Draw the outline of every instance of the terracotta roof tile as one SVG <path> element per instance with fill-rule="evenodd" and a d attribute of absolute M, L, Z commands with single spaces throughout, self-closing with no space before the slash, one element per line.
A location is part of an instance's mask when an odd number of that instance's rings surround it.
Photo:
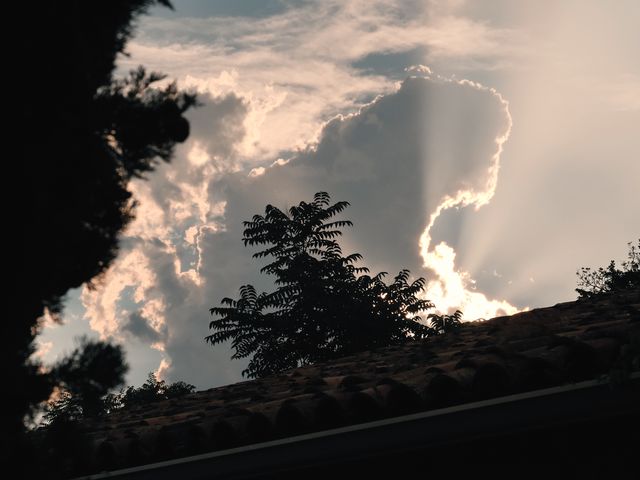
<path fill-rule="evenodd" d="M 306 366 L 273 376 L 197 392 L 178 399 L 120 411 L 101 421 L 86 422 L 85 428 L 93 453 L 90 462 L 95 470 L 108 470 L 185 456 L 407 414 L 594 378 L 608 372 L 631 336 L 640 334 L 640 291 L 586 301 L 571 302 L 480 322 L 467 322 L 459 332 L 362 353 L 319 365 Z"/>

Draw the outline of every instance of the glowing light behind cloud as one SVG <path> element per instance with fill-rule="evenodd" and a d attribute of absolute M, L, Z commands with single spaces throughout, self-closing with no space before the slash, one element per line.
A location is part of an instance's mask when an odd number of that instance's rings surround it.
<path fill-rule="evenodd" d="M 160 380 L 166 380 L 166 374 L 170 367 L 170 362 L 169 362 L 164 358 L 162 358 L 159 365 L 157 369 L 154 373 L 157 379 Z"/>
<path fill-rule="evenodd" d="M 485 295 L 475 290 L 475 282 L 469 273 L 456 267 L 455 263 L 456 251 L 444 241 L 432 246 L 431 231 L 442 212 L 448 209 L 473 206 L 476 211 L 490 202 L 496 191 L 500 166 L 500 158 L 504 143 L 508 140 L 513 123 L 506 100 L 495 89 L 486 87 L 478 83 L 465 80 L 448 79 L 438 76 L 438 81 L 454 82 L 493 94 L 501 102 L 507 122 L 504 133 L 495 138 L 495 152 L 486 171 L 484 181 L 480 181 L 476 188 L 460 189 L 453 194 L 446 194 L 430 216 L 428 223 L 419 240 L 420 252 L 423 259 L 423 266 L 433 271 L 437 278 L 430 280 L 427 285 L 425 297 L 435 303 L 437 310 L 443 313 L 451 313 L 457 309 L 463 310 L 465 319 L 472 320 L 516 313 L 519 309 L 505 300 L 491 300 Z M 431 70 L 423 67 L 422 71 L 430 76 Z"/>
<path fill-rule="evenodd" d="M 492 202 L 474 215 L 468 215 L 461 229 L 461 237 L 455 247 L 459 254 L 457 262 L 474 275 L 481 290 L 503 296 L 520 305 L 542 306 L 575 298 L 575 272 L 581 266 L 605 265 L 610 259 L 624 256 L 626 243 L 639 235 L 640 203 L 637 199 L 637 180 L 640 176 L 638 129 L 640 122 L 640 8 L 640 2 L 620 0 L 613 6 L 594 0 L 558 2 L 543 0 L 539 2 L 500 2 L 499 14 L 511 28 L 517 29 L 532 40 L 530 54 L 511 59 L 514 68 L 484 76 L 487 84 L 496 85 L 509 101 L 514 121 L 514 128 L 502 156 L 504 167 L 500 174 L 500 186 Z M 466 2 L 466 13 L 482 12 L 481 2 Z M 495 269 L 505 276 L 502 280 L 488 276 Z M 457 74 L 476 76 L 458 69 Z"/>

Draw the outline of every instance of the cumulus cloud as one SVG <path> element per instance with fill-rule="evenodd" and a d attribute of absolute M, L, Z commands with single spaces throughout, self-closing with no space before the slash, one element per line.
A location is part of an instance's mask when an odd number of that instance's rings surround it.
<path fill-rule="evenodd" d="M 205 386 L 237 380 L 243 365 L 230 364 L 225 347 L 213 351 L 200 341 L 207 333 L 207 309 L 248 281 L 267 289 L 270 280 L 256 277 L 256 265 L 240 242 L 243 221 L 270 203 L 288 206 L 323 190 L 352 203 L 349 213 L 357 227 L 345 235 L 345 249 L 363 253 L 370 268 L 394 273 L 405 266 L 417 275 L 433 275 L 433 265 L 426 265 L 419 241 L 438 206 L 459 191 L 486 192 L 497 147 L 495 140 L 508 126 L 505 106 L 495 93 L 474 84 L 434 77 L 397 82 L 405 70 L 414 74 L 431 76 L 430 68 L 411 65 L 453 57 L 463 62 L 477 56 L 501 58 L 506 50 L 500 44 L 517 45 L 512 32 L 456 16 L 457 1 L 403 2 L 385 1 L 310 2 L 280 10 L 266 17 L 148 18 L 142 20 L 138 37 L 128 48 L 131 57 L 121 59 L 122 70 L 140 63 L 178 78 L 180 85 L 197 89 L 205 106 L 191 112 L 192 135 L 170 165 L 162 165 L 145 181 L 135 181 L 130 187 L 139 203 L 135 220 L 123 235 L 120 255 L 97 290 L 83 289 L 81 299 L 92 328 L 102 336 L 149 344 L 163 355 L 161 374 Z M 458 279 L 457 291 L 472 286 L 470 277 L 451 269 L 446 276 Z M 443 306 L 454 290 L 435 283 L 429 295 L 437 294 Z M 205 360 L 211 369 L 195 368 Z"/>
<path fill-rule="evenodd" d="M 37 341 L 36 344 L 36 351 L 32 354 L 32 358 L 33 358 L 41 362 L 51 350 L 54 345 L 52 341 Z"/>
<path fill-rule="evenodd" d="M 344 250 L 361 252 L 370 269 L 394 274 L 402 268 L 410 268 L 415 276 L 424 275 L 432 280 L 427 296 L 437 295 L 445 311 L 452 307 L 465 309 L 474 302 L 484 312 L 514 309 L 505 302 L 493 302 L 474 290 L 469 274 L 457 271 L 452 259 L 444 266 L 428 262 L 430 249 L 424 241 L 441 210 L 461 204 L 480 206 L 491 198 L 497 178 L 500 148 L 511 126 L 507 106 L 497 92 L 473 83 L 430 76 L 408 78 L 392 93 L 380 96 L 355 113 L 335 117 L 323 126 L 316 145 L 307 147 L 286 160 L 278 160 L 254 169 L 216 168 L 215 157 L 233 158 L 244 135 L 242 127 L 229 134 L 225 127 L 216 139 L 208 128 L 196 129 L 191 140 L 179 152 L 175 162 L 160 169 L 150 181 L 136 186 L 140 207 L 123 243 L 126 248 L 114 264 L 104 286 L 95 291 L 86 290 L 83 295 L 88 315 L 103 334 L 132 334 L 151 343 L 164 354 L 161 374 L 204 386 L 235 381 L 244 365 L 229 362 L 229 350 L 224 347 L 213 350 L 202 341 L 208 330 L 208 309 L 225 296 L 235 296 L 240 285 L 250 282 L 263 289 L 270 288 L 271 280 L 258 274 L 259 266 L 242 243 L 242 223 L 270 203 L 284 208 L 307 198 L 321 190 L 330 192 L 335 200 L 348 200 L 352 205 L 346 214 L 356 225 L 344 236 Z M 245 103 L 239 97 L 215 98 L 201 123 L 241 126 Z M 206 161 L 193 161 L 194 152 L 207 157 Z M 432 252 L 442 252 L 442 244 Z"/>
<path fill-rule="evenodd" d="M 470 314 L 484 317 L 501 312 L 514 312 L 515 308 L 505 302 L 491 302 L 479 293 L 470 291 L 473 286 L 468 274 L 456 272 L 451 257 L 449 262 L 436 261 L 445 251 L 445 245 L 430 249 L 430 233 L 442 211 L 452 207 L 473 205 L 478 208 L 489 202 L 496 188 L 500 153 L 511 127 L 507 104 L 496 91 L 467 81 L 418 77 L 406 79 L 397 92 L 379 98 L 356 114 L 336 117 L 323 128 L 318 145 L 301 152 L 284 165 L 275 164 L 256 177 L 239 172 L 212 183 L 212 198 L 223 194 L 227 202 L 226 218 L 236 221 L 224 231 L 210 234 L 217 239 L 232 235 L 241 239 L 241 224 L 234 219 L 248 219 L 268 203 L 283 207 L 310 197 L 316 190 L 327 190 L 336 199 L 350 201 L 352 205 L 348 213 L 356 227 L 344 237 L 347 249 L 363 253 L 372 269 L 393 272 L 408 266 L 416 275 L 436 272 L 442 279 L 431 283 L 429 294 L 436 297 L 444 311 L 454 308 L 473 309 Z M 203 268 L 204 276 L 209 279 L 219 268 L 205 261 Z M 213 250 L 205 258 L 216 259 Z M 225 252 L 233 247 L 225 245 Z"/>
<path fill-rule="evenodd" d="M 131 57 L 122 60 L 121 67 L 128 68 L 141 63 L 179 79 L 182 85 L 191 86 L 216 96 L 232 92 L 247 99 L 246 134 L 238 147 L 238 152 L 247 162 L 262 162 L 317 142 L 320 124 L 337 113 L 354 112 L 376 95 L 395 91 L 396 85 L 390 79 L 399 79 L 404 68 L 416 63 L 430 63 L 453 59 L 462 66 L 481 58 L 489 70 L 522 50 L 523 42 L 516 32 L 457 14 L 461 2 L 441 1 L 352 0 L 323 1 L 297 3 L 266 17 L 235 16 L 231 17 L 194 16 L 173 18 L 147 17 L 141 20 L 138 38 L 127 47 Z"/>
<path fill-rule="evenodd" d="M 189 114 L 194 128 L 190 140 L 178 148 L 174 161 L 170 164 L 162 164 L 147 180 L 133 181 L 131 188 L 138 202 L 135 219 L 127 228 L 121 241 L 120 253 L 97 288 L 83 287 L 81 299 L 92 328 L 104 338 L 112 337 L 125 342 L 144 341 L 160 352 L 164 352 L 168 341 L 177 342 L 176 330 L 192 328 L 191 344 L 199 345 L 206 332 L 206 309 L 203 305 L 199 268 L 200 258 L 199 239 L 203 230 L 215 230 L 223 227 L 221 222 L 225 202 L 210 202 L 208 192 L 210 179 L 238 169 L 234 161 L 237 144 L 244 138 L 243 120 L 247 112 L 244 100 L 232 94 L 216 97 L 200 96 L 204 105 Z M 198 326 L 194 320 L 189 323 L 192 315 L 198 316 Z M 169 356 L 162 365 L 168 365 Z"/>
<path fill-rule="evenodd" d="M 590 0 L 582 5 L 548 3 L 542 8 L 506 2 L 351 0 L 280 4 L 266 16 L 212 17 L 208 15 L 172 16 L 144 18 L 121 68 L 143 64 L 198 89 L 205 106 L 191 112 L 192 134 L 170 165 L 163 165 L 145 181 L 136 181 L 130 186 L 139 203 L 137 217 L 122 238 L 121 253 L 98 290 L 83 290 L 81 307 L 74 292 L 66 309 L 88 317 L 95 332 L 126 341 L 135 382 L 141 382 L 151 368 L 173 380 L 185 380 L 204 388 L 238 380 L 244 364 L 229 361 L 230 351 L 223 346 L 214 351 L 201 340 L 208 332 L 208 309 L 225 296 L 235 295 L 240 284 L 251 282 L 263 290 L 271 287 L 268 279 L 256 276 L 259 266 L 240 242 L 243 221 L 270 203 L 285 208 L 323 189 L 353 205 L 346 213 L 356 224 L 344 237 L 345 250 L 362 252 L 369 267 L 394 273 L 403 267 L 429 279 L 427 294 L 443 311 L 461 307 L 467 318 L 486 317 L 527 305 L 542 305 L 571 298 L 576 266 L 604 263 L 631 238 L 637 238 L 637 181 L 638 70 L 637 43 L 627 40 L 638 33 L 631 0 L 621 9 L 607 9 Z M 53 351 L 65 348 L 60 328 L 48 329 Z M 498 92 L 461 78 L 472 78 L 497 87 L 510 102 L 509 106 Z M 406 74 L 429 77 L 400 81 Z M 140 348 L 144 336 L 154 350 Z"/>

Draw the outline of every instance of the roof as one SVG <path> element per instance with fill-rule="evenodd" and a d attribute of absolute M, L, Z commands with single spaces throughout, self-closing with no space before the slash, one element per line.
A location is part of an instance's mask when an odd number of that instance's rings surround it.
<path fill-rule="evenodd" d="M 501 397 L 502 404 L 525 393 L 592 380 L 606 374 L 619 362 L 627 344 L 640 337 L 640 291 L 565 303 L 484 321 L 468 322 L 457 332 L 358 354 L 322 364 L 302 367 L 277 375 L 211 389 L 142 407 L 123 409 L 99 421 L 87 422 L 84 426 L 90 447 L 90 463 L 96 471 L 124 468 L 309 434 L 413 414 L 422 417 L 446 410 Z"/>

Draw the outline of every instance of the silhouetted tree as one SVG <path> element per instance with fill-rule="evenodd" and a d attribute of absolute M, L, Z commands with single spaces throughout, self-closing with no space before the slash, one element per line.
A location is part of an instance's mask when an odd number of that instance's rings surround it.
<path fill-rule="evenodd" d="M 430 326 L 433 334 L 443 334 L 458 330 L 462 325 L 462 321 L 463 311 L 457 310 L 452 314 L 429 314 L 427 318 L 430 320 Z"/>
<path fill-rule="evenodd" d="M 590 298 L 601 294 L 626 290 L 631 289 L 640 289 L 640 238 L 636 247 L 630 242 L 628 243 L 629 249 L 627 261 L 623 261 L 619 269 L 613 259 L 606 268 L 600 267 L 595 270 L 589 267 L 583 267 L 577 272 L 578 278 L 578 287 L 576 291 L 578 294 L 578 298 Z"/>
<path fill-rule="evenodd" d="M 104 416 L 122 408 L 146 405 L 159 401 L 177 398 L 195 391 L 195 386 L 182 381 L 167 384 L 164 380 L 159 380 L 153 372 L 149 374 L 147 379 L 143 385 L 139 387 L 130 386 L 115 393 L 107 393 L 107 383 L 103 379 L 99 379 L 101 387 L 96 389 L 96 381 L 84 381 L 76 374 L 94 369 L 86 366 L 96 362 L 88 361 L 80 364 L 78 369 L 73 368 L 74 373 L 69 380 L 61 382 L 61 390 L 56 399 L 48 404 L 44 416 L 44 425 L 48 427 L 57 422 L 65 421 L 77 421 L 90 417 Z M 74 364 L 80 362 L 66 360 L 61 365 L 64 369 L 68 368 L 69 363 Z M 76 355 L 71 355 L 79 360 L 85 360 L 77 357 L 78 353 L 82 356 L 87 354 L 77 351 Z M 123 367 L 116 360 L 115 365 L 117 371 Z M 108 389 L 111 390 L 115 385 L 111 382 Z"/>
<path fill-rule="evenodd" d="M 37 361 L 29 358 L 34 350 L 33 340 L 39 329 L 37 320 L 46 308 L 55 318 L 60 312 L 62 298 L 68 290 L 96 278 L 105 270 L 116 255 L 118 235 L 133 216 L 134 203 L 127 186 L 129 180 L 151 170 L 159 159 L 169 160 L 175 143 L 184 141 L 189 133 L 189 124 L 182 114 L 196 102 L 194 95 L 178 91 L 174 83 L 156 87 L 162 75 L 138 69 L 122 80 L 112 79 L 116 58 L 132 35 L 135 19 L 156 4 L 171 6 L 167 0 L 100 0 L 96 1 L 65 0 L 58 2 L 18 2 L 13 7 L 18 21 L 24 21 L 24 33 L 17 44 L 18 62 L 9 66 L 12 76 L 20 80 L 14 87 L 20 108 L 11 123 L 18 126 L 17 136 L 10 140 L 18 146 L 17 173 L 9 179 L 19 188 L 18 208 L 12 211 L 17 225 L 19 260 L 14 283 L 21 300 L 13 317 L 2 323 L 5 346 L 2 350 L 3 381 L 9 385 L 1 428 L 2 450 L 13 448 L 23 428 L 23 420 L 33 407 L 49 397 L 56 379 L 44 373 Z"/>
<path fill-rule="evenodd" d="M 260 377 L 304 364 L 313 363 L 364 350 L 404 342 L 408 336 L 425 337 L 430 332 L 417 314 L 434 306 L 429 301 L 416 297 L 424 288 L 425 282 L 423 277 L 409 283 L 409 270 L 402 270 L 388 286 L 383 280 L 384 272 L 371 277 L 365 274 L 369 269 L 353 265 L 363 257 L 356 253 L 344 256 L 336 239 L 342 234 L 339 228 L 353 226 L 349 220 L 330 220 L 350 205 L 344 201 L 331 204 L 328 193 L 319 192 L 311 203 L 303 202 L 285 212 L 268 204 L 263 215 L 255 215 L 252 221 L 245 222 L 243 243 L 267 247 L 254 254 L 255 259 L 270 257 L 273 261 L 262 268 L 261 272 L 275 277 L 276 291 L 258 294 L 252 285 L 240 287 L 240 299 L 224 298 L 221 307 L 212 307 L 209 312 L 221 318 L 212 321 L 209 326 L 215 332 L 205 338 L 212 346 L 230 339 L 235 352 L 231 358 L 252 357 L 243 375 L 250 377 Z"/>
<path fill-rule="evenodd" d="M 118 394 L 117 402 L 123 407 L 127 407 L 139 405 L 144 405 L 158 401 L 170 399 L 179 397 L 195 391 L 195 386 L 182 381 L 167 384 L 164 380 L 158 380 L 153 372 L 148 375 L 147 381 L 141 387 L 137 388 L 131 386 Z"/>
<path fill-rule="evenodd" d="M 102 398 L 111 390 L 121 385 L 128 368 L 124 358 L 124 352 L 120 346 L 100 341 L 94 341 L 82 338 L 77 348 L 56 365 L 52 371 L 52 375 L 59 387 L 73 398 L 84 416 L 95 416 L 103 413 L 103 405 Z"/>

